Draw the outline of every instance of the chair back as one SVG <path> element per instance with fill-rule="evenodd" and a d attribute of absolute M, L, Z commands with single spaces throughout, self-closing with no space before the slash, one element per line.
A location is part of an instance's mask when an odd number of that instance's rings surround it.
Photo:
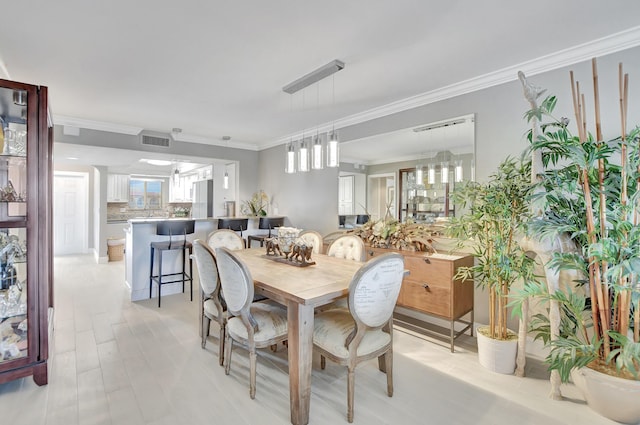
<path fill-rule="evenodd" d="M 387 253 L 369 260 L 354 276 L 349 286 L 349 309 L 356 322 L 371 328 L 380 328 L 390 321 L 397 301 L 404 275 L 404 257 L 397 253 Z"/>
<path fill-rule="evenodd" d="M 370 215 L 366 214 L 359 214 L 358 216 L 357 214 L 356 224 L 361 225 L 365 224 L 366 223 L 370 220 Z"/>
<path fill-rule="evenodd" d="M 218 229 L 228 229 L 233 231 L 237 231 L 241 232 L 247 230 L 248 224 L 248 218 L 219 218 L 218 221 Z"/>
<path fill-rule="evenodd" d="M 250 317 L 249 308 L 253 300 L 254 292 L 253 280 L 249 270 L 244 263 L 229 250 L 223 247 L 215 250 L 220 282 L 228 310 L 232 315 Z"/>
<path fill-rule="evenodd" d="M 366 259 L 366 255 L 364 243 L 360 237 L 353 235 L 343 235 L 334 240 L 329 246 L 327 250 L 327 255 L 330 256 L 351 260 L 364 262 Z"/>
<path fill-rule="evenodd" d="M 311 230 L 306 230 L 300 233 L 299 238 L 303 240 L 307 246 L 313 246 L 313 253 L 318 254 L 322 253 L 323 244 L 323 240 L 322 236 L 318 232 Z"/>
<path fill-rule="evenodd" d="M 181 236 L 194 233 L 195 220 L 181 220 L 177 221 L 171 220 L 167 220 L 165 221 L 161 221 L 157 223 L 156 231 L 156 235 Z"/>
<path fill-rule="evenodd" d="M 210 233 L 207 238 L 207 245 L 215 252 L 216 248 L 224 247 L 233 250 L 237 250 L 244 249 L 244 243 L 242 238 L 236 233 L 232 230 L 226 229 L 219 229 Z"/>
<path fill-rule="evenodd" d="M 165 220 L 157 223 L 156 228 L 156 235 L 169 236 L 169 248 L 171 248 L 174 236 L 181 236 L 184 238 L 178 241 L 184 246 L 186 243 L 186 235 L 194 233 L 195 220 Z"/>
<path fill-rule="evenodd" d="M 261 229 L 267 229 L 271 230 L 280 227 L 284 226 L 284 217 L 260 217 L 259 221 L 259 225 L 258 228 Z"/>
<path fill-rule="evenodd" d="M 197 238 L 193 243 L 193 256 L 195 260 L 199 275 L 200 286 L 204 294 L 208 296 L 215 293 L 218 289 L 218 283 L 219 283 L 217 266 L 213 251 L 209 247 L 205 242 Z"/>

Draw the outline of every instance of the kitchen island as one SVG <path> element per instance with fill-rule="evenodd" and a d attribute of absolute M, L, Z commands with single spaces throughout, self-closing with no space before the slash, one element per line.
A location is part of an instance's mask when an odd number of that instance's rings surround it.
<path fill-rule="evenodd" d="M 128 220 L 125 230 L 125 280 L 131 291 L 131 301 L 149 299 L 150 242 L 167 240 L 167 236 L 156 235 L 156 227 L 158 222 L 169 220 L 191 220 L 188 218 L 141 218 Z M 209 233 L 217 229 L 218 218 L 195 219 L 195 230 L 193 234 L 187 236 L 187 240 L 191 242 L 196 239 L 206 240 Z M 173 273 L 182 271 L 181 250 L 166 251 L 162 257 L 162 265 L 163 273 Z M 266 232 L 258 229 L 259 217 L 249 217 L 247 231 L 243 232 L 243 239 L 250 235 Z M 182 282 L 163 284 L 162 295 L 182 293 Z M 152 287 L 152 296 L 157 297 L 157 284 Z M 196 287 L 198 281 L 194 279 L 194 292 L 198 293 Z M 198 273 L 194 264 L 194 276 Z"/>
<path fill-rule="evenodd" d="M 185 218 L 167 219 L 163 218 L 151 218 L 147 219 L 128 219 L 128 225 L 125 229 L 125 280 L 131 291 L 131 300 L 136 301 L 149 298 L 150 242 L 168 240 L 167 236 L 156 235 L 156 226 L 158 222 L 170 220 L 168 221 L 189 220 Z M 207 235 L 217 227 L 217 219 L 208 218 L 206 219 L 195 219 L 195 232 L 187 236 L 187 240 L 191 242 L 196 239 L 206 239 Z M 181 250 L 166 251 L 162 257 L 163 273 L 174 273 L 182 270 Z M 163 284 L 162 292 L 163 296 L 182 292 L 182 282 Z M 153 285 L 153 297 L 157 297 L 157 286 Z M 194 265 L 194 275 L 196 270 Z"/>

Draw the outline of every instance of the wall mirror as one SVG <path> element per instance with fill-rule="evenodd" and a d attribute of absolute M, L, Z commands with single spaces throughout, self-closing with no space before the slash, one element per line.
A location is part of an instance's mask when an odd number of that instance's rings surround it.
<path fill-rule="evenodd" d="M 341 167 L 339 182 L 339 215 L 350 214 L 356 215 L 368 213 L 373 221 L 389 215 L 403 221 L 410 219 L 419 222 L 430 222 L 463 213 L 449 200 L 450 193 L 459 182 L 475 179 L 475 132 L 474 115 L 470 114 L 345 142 L 340 145 L 341 162 L 353 164 L 354 171 L 345 171 L 345 167 Z M 358 179 L 366 184 L 354 184 Z"/>

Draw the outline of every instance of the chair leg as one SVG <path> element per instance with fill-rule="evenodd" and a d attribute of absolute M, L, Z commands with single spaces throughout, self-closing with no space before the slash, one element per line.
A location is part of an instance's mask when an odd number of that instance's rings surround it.
<path fill-rule="evenodd" d="M 385 355 L 385 366 L 387 378 L 387 392 L 389 397 L 393 397 L 393 352 L 391 348 Z"/>
<path fill-rule="evenodd" d="M 250 398 L 255 400 L 256 386 L 256 371 L 257 355 L 254 346 L 250 351 Z"/>
<path fill-rule="evenodd" d="M 159 250 L 158 255 L 159 259 L 158 264 L 158 279 L 157 283 L 158 289 L 158 308 L 162 307 L 161 306 L 161 295 L 162 275 L 162 250 Z"/>
<path fill-rule="evenodd" d="M 224 323 L 220 323 L 219 344 L 219 366 L 223 366 L 224 361 L 225 357 L 224 350 L 225 352 L 225 345 L 226 335 Z"/>
<path fill-rule="evenodd" d="M 190 290 L 190 300 L 193 301 L 193 259 L 191 258 L 192 252 L 192 248 L 189 248 L 189 266 L 190 274 L 189 272 Z"/>
<path fill-rule="evenodd" d="M 202 323 L 202 329 L 201 336 L 202 334 L 201 348 L 205 348 L 208 335 L 209 337 L 209 332 L 211 320 L 207 316 L 203 315 L 202 318 L 201 325 Z"/>
<path fill-rule="evenodd" d="M 152 298 L 152 294 L 153 276 L 153 266 L 154 262 L 155 252 L 153 247 L 151 247 L 150 250 L 150 263 L 149 284 L 149 298 Z"/>
<path fill-rule="evenodd" d="M 348 378 L 347 383 L 348 387 L 347 389 L 348 405 L 347 418 L 349 423 L 353 423 L 354 411 L 354 397 L 355 375 L 355 370 L 350 367 L 348 369 Z"/>
<path fill-rule="evenodd" d="M 231 359 L 233 341 L 230 336 L 228 332 L 227 331 L 225 338 L 225 348 L 224 346 L 225 352 L 224 358 L 225 374 L 229 376 Z"/>
<path fill-rule="evenodd" d="M 185 265 L 186 264 L 185 257 L 185 249 L 184 247 L 181 251 L 182 255 L 182 290 L 183 294 L 185 291 L 185 274 L 186 270 Z"/>

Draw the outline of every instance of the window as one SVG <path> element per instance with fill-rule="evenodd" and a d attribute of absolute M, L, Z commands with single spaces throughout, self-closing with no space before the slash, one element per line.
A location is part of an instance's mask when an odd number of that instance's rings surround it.
<path fill-rule="evenodd" d="M 133 209 L 162 209 L 162 181 L 158 180 L 144 179 L 131 179 L 129 189 L 129 207 Z"/>

